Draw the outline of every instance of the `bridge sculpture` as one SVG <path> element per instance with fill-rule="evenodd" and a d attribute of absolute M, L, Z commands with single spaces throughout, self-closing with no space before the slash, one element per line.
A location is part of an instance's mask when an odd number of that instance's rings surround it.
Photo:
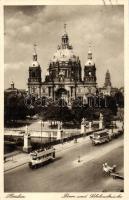
<path fill-rule="evenodd" d="M 24 136 L 24 142 L 23 151 L 28 153 L 31 152 L 32 148 L 31 143 L 31 136 L 28 130 L 28 126 L 26 124 L 26 130 Z"/>

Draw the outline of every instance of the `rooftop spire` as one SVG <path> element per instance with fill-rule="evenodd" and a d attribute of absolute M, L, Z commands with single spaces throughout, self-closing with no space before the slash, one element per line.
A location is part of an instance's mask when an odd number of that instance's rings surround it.
<path fill-rule="evenodd" d="M 67 33 L 66 28 L 67 24 L 65 22 L 64 27 L 64 32 Z"/>
<path fill-rule="evenodd" d="M 11 89 L 14 89 L 14 83 L 15 82 L 11 81 Z"/>
<path fill-rule="evenodd" d="M 111 83 L 111 78 L 109 70 L 107 70 L 105 77 L 105 81 L 104 85 L 105 87 L 113 85 Z"/>
<path fill-rule="evenodd" d="M 91 42 L 89 42 L 89 46 L 88 55 L 88 59 L 92 59 L 92 57 L 91 46 Z"/>
<path fill-rule="evenodd" d="M 69 48 L 69 40 L 68 35 L 66 31 L 66 25 L 68 24 L 64 24 L 64 32 L 65 32 L 63 36 L 62 37 L 62 48 L 64 49 Z"/>
<path fill-rule="evenodd" d="M 91 42 L 89 42 L 89 51 L 91 51 Z"/>
<path fill-rule="evenodd" d="M 37 45 L 38 44 L 34 43 L 34 50 L 33 57 L 33 61 L 37 61 L 37 56 L 36 47 Z"/>
<path fill-rule="evenodd" d="M 37 54 L 36 50 L 37 44 L 35 42 L 33 46 L 34 46 L 34 53 Z"/>

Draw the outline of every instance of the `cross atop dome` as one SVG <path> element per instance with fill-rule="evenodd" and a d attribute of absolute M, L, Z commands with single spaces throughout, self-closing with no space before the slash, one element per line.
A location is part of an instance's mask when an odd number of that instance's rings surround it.
<path fill-rule="evenodd" d="M 91 47 L 92 45 L 90 41 L 89 44 L 89 48 L 88 52 L 91 52 Z"/>
<path fill-rule="evenodd" d="M 34 46 L 34 53 L 37 54 L 36 50 L 37 44 L 35 42 L 33 46 Z"/>

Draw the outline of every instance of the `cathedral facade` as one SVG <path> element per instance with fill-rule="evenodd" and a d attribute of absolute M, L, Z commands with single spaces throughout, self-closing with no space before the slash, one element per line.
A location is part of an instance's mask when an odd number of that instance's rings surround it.
<path fill-rule="evenodd" d="M 87 56 L 87 60 L 84 67 L 84 76 L 82 79 L 82 71 L 81 62 L 78 56 L 74 54 L 73 48 L 69 41 L 69 37 L 65 29 L 63 36 L 61 38 L 61 43 L 62 44 L 58 45 L 57 50 L 50 61 L 45 78 L 45 81 L 42 81 L 41 71 L 41 67 L 38 61 L 38 59 L 36 49 L 34 49 L 33 59 L 32 63 L 29 68 L 28 89 L 28 93 L 32 95 L 36 95 L 39 97 L 43 97 L 43 96 L 51 98 L 55 100 L 59 98 L 63 98 L 67 99 L 79 97 L 84 98 L 85 96 L 96 95 L 97 90 L 96 73 L 96 67 L 92 57 L 92 53 L 90 47 Z"/>

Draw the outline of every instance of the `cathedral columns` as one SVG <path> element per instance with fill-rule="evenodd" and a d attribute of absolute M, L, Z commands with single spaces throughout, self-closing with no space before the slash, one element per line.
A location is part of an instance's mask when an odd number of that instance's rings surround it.
<path fill-rule="evenodd" d="M 51 87 L 48 87 L 48 95 L 50 98 L 51 94 Z"/>

